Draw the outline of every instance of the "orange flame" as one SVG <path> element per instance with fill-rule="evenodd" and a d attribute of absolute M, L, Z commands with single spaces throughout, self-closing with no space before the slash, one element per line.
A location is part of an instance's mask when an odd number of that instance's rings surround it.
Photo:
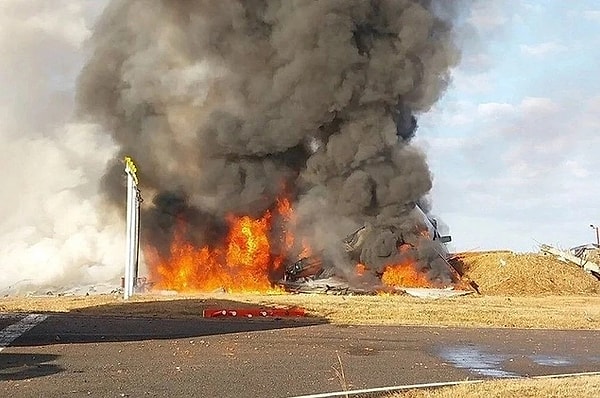
<path fill-rule="evenodd" d="M 384 285 L 391 287 L 431 287 L 432 283 L 429 279 L 426 274 L 418 271 L 416 260 L 414 260 L 410 254 L 412 246 L 405 244 L 398 248 L 399 252 L 403 254 L 404 258 L 400 263 L 390 265 L 385 268 L 381 278 Z"/>
<path fill-rule="evenodd" d="M 359 262 L 356 266 L 355 271 L 357 276 L 362 276 L 364 275 L 366 271 L 366 267 L 364 264 L 360 263 Z"/>
<path fill-rule="evenodd" d="M 283 242 L 283 249 L 287 251 L 291 250 L 293 248 L 295 239 L 293 234 L 289 231 L 289 227 L 294 224 L 295 224 L 296 220 L 291 203 L 288 198 L 283 197 L 278 199 L 276 203 L 277 207 L 277 212 L 281 217 L 286 227 L 283 231 L 282 244 Z"/>
<path fill-rule="evenodd" d="M 299 257 L 301 258 L 308 257 L 312 256 L 312 249 L 307 240 L 306 239 L 302 239 L 302 250 Z"/>
<path fill-rule="evenodd" d="M 168 258 L 161 258 L 153 248 L 147 247 L 144 252 L 149 265 L 155 288 L 182 291 L 192 291 L 209 292 L 219 290 L 231 292 L 278 292 L 282 290 L 273 286 L 273 280 L 283 275 L 282 264 L 295 251 L 302 250 L 301 256 L 311 252 L 308 242 L 304 240 L 298 241 L 292 232 L 297 223 L 290 200 L 284 197 L 278 199 L 274 210 L 265 212 L 263 216 L 256 219 L 246 216 L 228 218 L 229 229 L 223 244 L 212 247 L 196 247 L 185 239 L 187 225 L 183 221 L 178 224 L 171 244 Z M 276 229 L 271 225 L 274 218 L 282 222 Z"/>
<path fill-rule="evenodd" d="M 198 249 L 184 239 L 185 227 L 183 223 L 178 225 L 176 233 L 170 248 L 170 259 L 160 261 L 154 256 L 153 277 L 156 281 L 155 288 L 182 291 L 202 291 L 206 292 L 223 289 L 229 292 L 269 292 L 274 291 L 269 276 L 275 267 L 268 235 L 270 227 L 271 216 L 270 212 L 266 212 L 264 216 L 258 219 L 253 219 L 247 216 L 230 218 L 229 222 L 230 226 L 225 248 L 215 248 L 203 247 Z"/>
<path fill-rule="evenodd" d="M 420 229 L 419 231 L 419 235 L 422 237 L 429 239 L 431 239 L 431 235 L 428 229 Z"/>
<path fill-rule="evenodd" d="M 430 282 L 425 274 L 419 272 L 412 264 L 408 263 L 409 264 L 401 264 L 389 266 L 386 267 L 381 279 L 384 285 L 392 287 L 431 287 L 432 283 Z"/>

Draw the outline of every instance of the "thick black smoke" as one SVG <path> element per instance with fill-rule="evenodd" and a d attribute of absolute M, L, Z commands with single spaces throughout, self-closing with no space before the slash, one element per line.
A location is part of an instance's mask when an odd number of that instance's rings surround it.
<path fill-rule="evenodd" d="M 338 249 L 344 236 L 366 222 L 372 227 L 360 260 L 379 270 L 389 243 L 415 233 L 415 219 L 409 209 L 429 192 L 433 182 L 423 153 L 409 144 L 417 128 L 416 115 L 429 109 L 448 85 L 449 69 L 458 59 L 450 23 L 438 16 L 444 1 L 390 0 L 243 0 L 167 0 L 161 1 L 113 0 L 98 22 L 92 40 L 94 52 L 79 78 L 78 102 L 82 113 L 101 123 L 121 148 L 121 154 L 131 155 L 139 165 L 144 196 L 157 195 L 144 215 L 145 235 L 158 248 L 169 242 L 174 221 L 184 212 L 195 226 L 196 239 L 205 243 L 219 234 L 226 213 L 259 215 L 272 206 L 284 186 L 294 194 L 302 233 L 335 264 L 344 264 Z M 104 178 L 114 203 L 122 203 L 121 163 L 116 159 Z"/>

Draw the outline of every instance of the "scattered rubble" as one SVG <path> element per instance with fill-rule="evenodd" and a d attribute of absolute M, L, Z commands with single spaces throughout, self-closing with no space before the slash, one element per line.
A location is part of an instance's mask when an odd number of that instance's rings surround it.
<path fill-rule="evenodd" d="M 278 283 L 287 291 L 291 293 L 316 293 L 336 295 L 345 295 L 349 294 L 358 295 L 375 295 L 376 291 L 369 287 L 365 289 L 358 287 L 349 285 L 348 281 L 335 277 L 330 277 L 326 278 L 319 278 L 315 279 L 311 278 L 304 278 L 297 280 L 285 280 Z"/>
<path fill-rule="evenodd" d="M 0 297 L 12 297 L 16 296 L 35 297 L 72 297 L 79 296 L 102 295 L 121 295 L 122 291 L 116 283 L 99 283 L 95 284 L 88 284 L 76 286 L 59 286 L 39 287 L 32 284 L 28 285 L 24 284 L 14 286 L 10 286 L 4 290 L 0 292 Z"/>
<path fill-rule="evenodd" d="M 591 260 L 598 258 L 598 247 L 592 244 L 575 247 L 568 252 L 563 250 L 557 249 L 551 246 L 543 244 L 539 247 L 541 252 L 546 255 L 553 255 L 562 261 L 568 261 L 583 268 L 583 270 L 591 274 L 600 280 L 600 266 Z"/>
<path fill-rule="evenodd" d="M 462 296 L 475 293 L 475 289 L 463 290 L 465 289 L 451 287 L 441 288 L 428 287 L 424 288 L 394 287 L 382 287 L 378 290 L 374 290 L 371 286 L 360 287 L 348 285 L 348 282 L 335 277 L 315 279 L 306 279 L 296 282 L 285 281 L 281 283 L 289 293 L 315 293 L 335 295 L 374 295 L 383 294 L 406 295 L 422 298 L 444 298 Z"/>
<path fill-rule="evenodd" d="M 461 296 L 468 295 L 474 293 L 472 290 L 457 290 L 453 288 L 401 288 L 407 294 L 414 297 L 434 299 L 443 298 L 448 298 Z"/>

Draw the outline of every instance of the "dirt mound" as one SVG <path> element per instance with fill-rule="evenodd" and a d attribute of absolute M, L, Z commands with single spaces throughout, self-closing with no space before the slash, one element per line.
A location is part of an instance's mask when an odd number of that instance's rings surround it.
<path fill-rule="evenodd" d="M 455 254 L 451 262 L 464 277 L 476 283 L 481 294 L 493 295 L 555 295 L 600 294 L 600 282 L 594 277 L 576 265 L 558 260 L 555 256 L 531 253 L 519 254 L 509 251 L 492 251 L 488 252 L 468 252 Z"/>

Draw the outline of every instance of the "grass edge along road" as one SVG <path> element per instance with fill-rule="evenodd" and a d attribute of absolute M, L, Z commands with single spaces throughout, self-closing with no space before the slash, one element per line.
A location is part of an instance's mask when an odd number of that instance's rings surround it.
<path fill-rule="evenodd" d="M 503 398 L 509 396 L 532 398 L 543 398 L 547 397 L 562 398 L 578 397 L 585 398 L 596 398 L 600 389 L 600 372 L 588 372 L 584 373 L 571 373 L 529 377 L 501 379 L 480 379 L 443 382 L 382 387 L 354 390 L 345 389 L 341 391 L 328 392 L 297 396 L 292 398 L 323 398 L 381 396 L 387 398 L 468 398 L 472 397 L 489 398 Z"/>
<path fill-rule="evenodd" d="M 202 317 L 202 310 L 208 307 L 222 306 L 226 308 L 231 306 L 280 307 L 302 307 L 312 314 L 335 324 L 400 325 L 455 327 L 494 327 L 560 329 L 600 329 L 600 296 L 492 296 L 474 295 L 449 299 L 422 299 L 405 296 L 346 296 L 315 294 L 282 294 L 266 295 L 217 293 L 213 294 L 180 294 L 170 295 L 152 294 L 138 295 L 125 302 L 120 296 L 111 295 L 56 297 L 7 297 L 0 299 L 0 312 L 70 312 L 85 315 L 108 315 L 162 317 Z"/>
<path fill-rule="evenodd" d="M 569 398 L 573 397 L 584 398 L 594 398 L 599 396 L 600 388 L 600 374 L 562 378 L 540 378 L 495 380 L 478 383 L 458 385 L 433 389 L 421 389 L 395 393 L 387 396 L 387 398 L 472 398 L 500 398 L 509 397 L 542 398 L 550 397 L 559 398 Z"/>

